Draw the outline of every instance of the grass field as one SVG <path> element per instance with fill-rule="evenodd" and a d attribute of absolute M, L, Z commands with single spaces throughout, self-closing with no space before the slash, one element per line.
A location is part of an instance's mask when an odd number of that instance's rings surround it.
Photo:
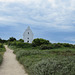
<path fill-rule="evenodd" d="M 18 48 L 14 46 L 10 46 L 10 49 L 11 47 L 14 51 L 14 52 L 16 55 L 17 60 L 22 64 L 23 64 L 23 65 L 28 73 L 30 75 L 75 75 L 75 49 L 73 48 L 64 48 L 66 47 L 56 49 L 42 50 L 41 50 L 37 48 Z"/>
<path fill-rule="evenodd" d="M 3 55 L 5 51 L 5 49 L 3 45 L 3 44 L 0 43 L 0 66 L 3 60 Z"/>

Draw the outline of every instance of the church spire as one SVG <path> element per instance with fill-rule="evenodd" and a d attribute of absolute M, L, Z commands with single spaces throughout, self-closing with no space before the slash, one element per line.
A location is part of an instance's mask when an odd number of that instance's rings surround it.
<path fill-rule="evenodd" d="M 30 29 L 30 27 L 29 25 L 27 29 Z"/>

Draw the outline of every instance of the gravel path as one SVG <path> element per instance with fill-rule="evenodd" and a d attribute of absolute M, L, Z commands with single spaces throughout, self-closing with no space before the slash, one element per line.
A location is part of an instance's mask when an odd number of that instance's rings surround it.
<path fill-rule="evenodd" d="M 4 59 L 2 65 L 0 67 L 0 75 L 29 75 L 27 74 L 26 74 L 22 65 L 20 64 L 19 63 L 16 59 L 16 55 L 14 53 L 13 55 L 13 50 L 10 50 L 5 44 L 6 51 L 4 55 Z"/>

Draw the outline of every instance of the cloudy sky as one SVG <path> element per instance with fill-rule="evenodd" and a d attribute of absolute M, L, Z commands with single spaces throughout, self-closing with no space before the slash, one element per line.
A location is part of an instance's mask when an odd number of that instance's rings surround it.
<path fill-rule="evenodd" d="M 71 43 L 75 44 L 75 0 L 0 0 L 0 37 L 3 39 L 8 39 L 10 37 L 14 37 L 18 39 L 22 38 L 23 34 L 23 33 L 29 25 L 32 30 L 34 34 L 34 38 L 43 38 L 51 41 L 52 42 L 62 42 Z"/>

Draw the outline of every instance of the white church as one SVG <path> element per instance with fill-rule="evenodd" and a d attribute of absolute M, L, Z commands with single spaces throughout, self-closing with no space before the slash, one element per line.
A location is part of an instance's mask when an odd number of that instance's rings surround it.
<path fill-rule="evenodd" d="M 31 43 L 32 43 L 33 39 L 33 33 L 29 26 L 28 27 L 25 31 L 23 35 L 23 38 L 24 42 Z"/>

